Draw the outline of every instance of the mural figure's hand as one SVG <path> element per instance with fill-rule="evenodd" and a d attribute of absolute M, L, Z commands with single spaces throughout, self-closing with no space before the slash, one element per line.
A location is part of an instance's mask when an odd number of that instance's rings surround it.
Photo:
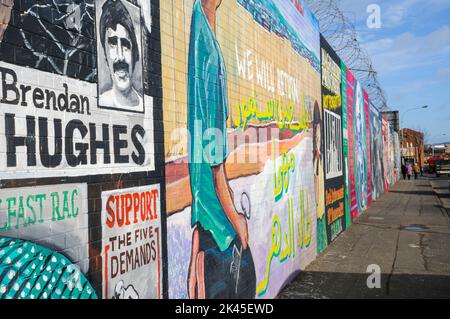
<path fill-rule="evenodd" d="M 197 263 L 200 246 L 199 240 L 199 233 L 196 228 L 193 233 L 191 255 L 191 259 L 188 271 L 188 283 L 187 281 L 188 289 L 188 293 L 189 299 L 195 299 L 197 296 L 197 285 L 199 284 L 197 281 L 197 269 L 198 267 Z"/>
<path fill-rule="evenodd" d="M 242 246 L 243 250 L 246 250 L 248 247 L 249 238 L 248 237 L 248 226 L 246 217 L 242 215 L 238 214 L 238 217 L 236 221 L 235 230 L 240 239 Z"/>

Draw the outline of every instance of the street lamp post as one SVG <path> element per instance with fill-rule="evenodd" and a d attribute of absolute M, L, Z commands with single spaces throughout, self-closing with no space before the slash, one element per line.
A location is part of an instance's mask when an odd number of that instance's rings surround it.
<path fill-rule="evenodd" d="M 406 111 L 405 112 L 402 117 L 401 121 L 401 125 L 403 128 L 404 118 L 407 116 L 405 115 L 413 111 L 418 110 L 424 109 L 428 109 L 429 107 L 430 106 L 426 105 L 425 106 L 413 108 Z"/>

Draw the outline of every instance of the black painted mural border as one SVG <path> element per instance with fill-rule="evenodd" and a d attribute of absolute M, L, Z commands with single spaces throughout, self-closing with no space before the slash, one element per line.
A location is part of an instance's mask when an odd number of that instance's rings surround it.
<path fill-rule="evenodd" d="M 159 185 L 160 189 L 161 246 L 162 294 L 163 299 L 168 299 L 168 277 L 167 244 L 166 193 L 165 181 L 164 136 L 162 89 L 162 81 L 160 21 L 160 9 L 159 0 L 151 0 L 152 30 L 150 35 L 146 30 L 142 37 L 143 55 L 147 60 L 143 69 L 143 84 L 144 94 L 153 97 L 153 114 L 154 154 L 155 167 L 153 171 L 145 171 L 116 174 L 103 174 L 76 176 L 65 176 L 38 178 L 4 179 L 0 179 L 0 189 L 4 190 L 15 188 L 46 186 L 65 184 L 87 184 L 88 205 L 89 253 L 89 271 L 85 274 L 98 296 L 102 296 L 103 285 L 102 272 L 102 240 L 101 211 L 102 207 L 101 198 L 101 193 L 106 191 L 144 186 Z M 53 72 L 36 69 L 42 72 Z M 94 13 L 96 9 L 94 0 Z M 94 18 L 94 29 L 96 27 Z"/>

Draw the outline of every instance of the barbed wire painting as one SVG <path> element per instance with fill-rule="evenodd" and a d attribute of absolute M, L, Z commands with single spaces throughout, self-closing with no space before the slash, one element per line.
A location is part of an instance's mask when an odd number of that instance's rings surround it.
<path fill-rule="evenodd" d="M 97 77 L 95 28 L 94 19 L 95 15 L 94 0 L 86 0 L 72 1 L 66 0 L 47 0 L 32 4 L 26 4 L 16 0 L 11 14 L 16 24 L 8 26 L 4 37 L 1 49 L 2 60 L 20 65 L 91 82 L 95 82 Z M 6 53 L 7 49 L 15 51 Z"/>

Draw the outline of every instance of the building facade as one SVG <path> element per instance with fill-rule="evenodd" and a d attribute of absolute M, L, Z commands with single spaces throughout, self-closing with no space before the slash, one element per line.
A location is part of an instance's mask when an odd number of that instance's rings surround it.
<path fill-rule="evenodd" d="M 425 161 L 424 137 L 424 133 L 407 128 L 400 130 L 401 152 L 403 160 L 408 161 L 413 161 L 418 164 L 423 165 Z"/>

